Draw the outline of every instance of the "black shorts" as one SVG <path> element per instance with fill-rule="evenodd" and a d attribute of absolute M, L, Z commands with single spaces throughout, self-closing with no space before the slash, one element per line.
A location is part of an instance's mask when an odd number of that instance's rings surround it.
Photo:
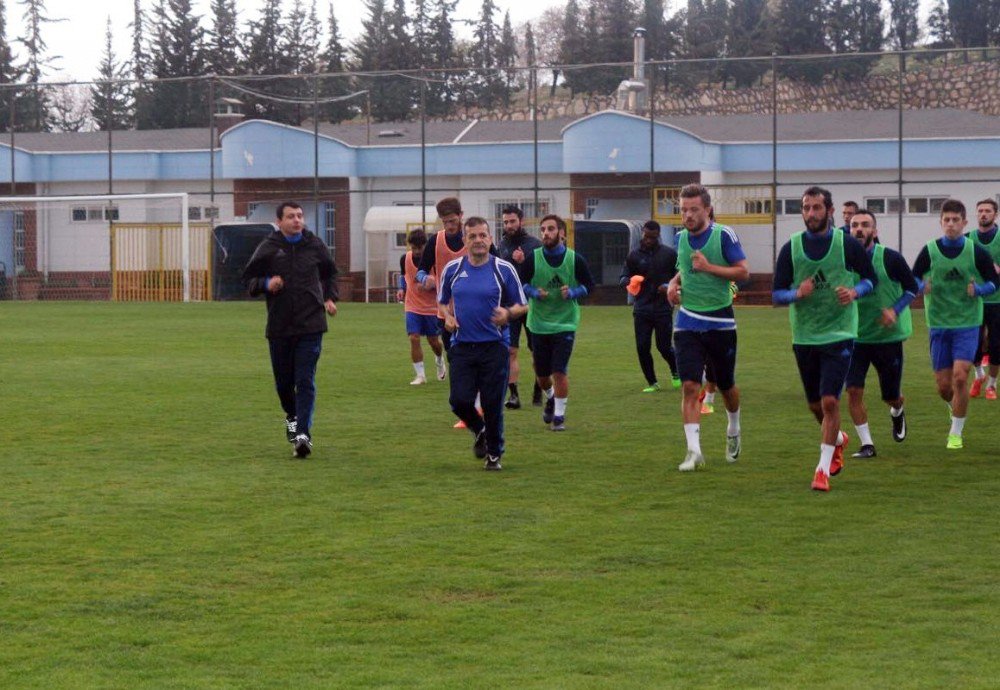
<path fill-rule="evenodd" d="M 737 346 L 737 334 L 735 329 L 725 330 L 695 331 L 683 330 L 674 332 L 674 346 L 677 364 L 677 372 L 682 381 L 693 381 L 701 384 L 706 366 L 711 368 L 714 381 L 720 391 L 726 391 L 734 387 Z"/>
<path fill-rule="evenodd" d="M 823 345 L 804 345 L 792 344 L 807 401 L 811 403 L 818 402 L 825 396 L 833 396 L 839 398 L 843 389 L 851 363 L 854 346 L 853 338 Z"/>
<path fill-rule="evenodd" d="M 510 348 L 520 348 L 520 338 L 522 330 L 524 331 L 528 348 L 530 351 L 532 348 L 532 336 L 525 323 L 525 317 L 511 321 L 508 326 L 509 330 L 510 342 Z"/>
<path fill-rule="evenodd" d="M 983 328 L 986 332 L 985 337 L 986 340 L 984 353 L 988 354 L 990 359 L 990 364 L 1000 364 L 1000 303 L 992 303 L 988 304 L 984 304 Z M 982 331 L 979 337 L 983 337 Z M 979 364 L 978 360 L 975 364 Z"/>
<path fill-rule="evenodd" d="M 849 388 L 864 388 L 869 366 L 873 366 L 878 374 L 882 401 L 896 401 L 900 396 L 903 365 L 903 341 L 898 342 L 871 344 L 856 342 L 845 385 Z"/>
<path fill-rule="evenodd" d="M 547 377 L 554 373 L 568 374 L 568 363 L 571 356 L 575 340 L 575 331 L 568 331 L 552 334 L 531 334 L 531 339 L 533 350 L 533 358 L 536 376 Z"/>

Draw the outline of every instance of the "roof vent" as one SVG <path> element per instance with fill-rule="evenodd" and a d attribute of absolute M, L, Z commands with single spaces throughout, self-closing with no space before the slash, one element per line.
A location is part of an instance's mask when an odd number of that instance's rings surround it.
<path fill-rule="evenodd" d="M 380 138 L 387 138 L 402 137 L 404 136 L 404 132 L 397 130 L 387 129 L 389 130 L 380 130 L 377 135 Z"/>

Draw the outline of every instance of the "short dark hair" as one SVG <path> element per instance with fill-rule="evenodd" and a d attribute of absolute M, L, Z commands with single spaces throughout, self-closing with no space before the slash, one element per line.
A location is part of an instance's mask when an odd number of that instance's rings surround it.
<path fill-rule="evenodd" d="M 643 226 L 643 230 L 651 230 L 657 233 L 661 233 L 661 226 L 657 221 L 653 220 L 647 220 Z"/>
<path fill-rule="evenodd" d="M 484 225 L 489 229 L 489 223 L 485 218 L 478 216 L 472 216 L 464 221 L 464 227 L 468 228 L 480 225 Z"/>
<path fill-rule="evenodd" d="M 283 218 L 284 210 L 285 208 L 290 207 L 296 209 L 302 210 L 302 206 L 298 203 L 294 201 L 282 201 L 277 207 L 276 212 L 276 216 L 279 221 Z"/>
<path fill-rule="evenodd" d="M 416 246 L 424 246 L 427 242 L 426 232 L 420 228 L 412 229 L 407 237 L 407 243 Z"/>
<path fill-rule="evenodd" d="M 842 206 L 849 206 L 854 208 L 855 213 L 860 212 L 860 207 L 858 203 L 854 201 L 847 201 L 843 202 Z"/>
<path fill-rule="evenodd" d="M 442 217 L 454 214 L 457 215 L 462 215 L 462 210 L 461 203 L 457 197 L 447 197 L 438 201 L 436 205 L 436 210 L 439 217 Z"/>
<path fill-rule="evenodd" d="M 802 197 L 811 196 L 822 196 L 824 201 L 824 205 L 828 210 L 833 208 L 834 205 L 830 191 L 824 188 L 814 185 L 809 187 L 803 192 Z"/>
<path fill-rule="evenodd" d="M 948 199 L 942 204 L 941 211 L 941 216 L 945 213 L 959 213 L 964 220 L 967 216 L 965 205 L 960 200 L 954 199 Z"/>
<path fill-rule="evenodd" d="M 707 189 L 702 185 L 698 183 L 691 183 L 682 187 L 679 197 L 682 199 L 687 198 L 700 198 L 704 206 L 708 207 L 711 206 L 711 196 Z"/>
<path fill-rule="evenodd" d="M 987 198 L 976 202 L 976 207 L 983 204 L 988 204 L 992 206 L 994 212 L 998 212 L 998 206 L 997 201 L 991 198 Z"/>
<path fill-rule="evenodd" d="M 567 224 L 563 218 L 556 214 L 548 214 L 543 217 L 539 220 L 539 225 L 543 224 L 546 220 L 551 220 L 555 221 L 558 229 L 564 232 L 568 231 L 567 230 Z"/>
<path fill-rule="evenodd" d="M 508 205 L 503 207 L 501 215 L 514 214 L 518 217 L 519 220 L 523 220 L 523 211 L 519 206 L 515 205 Z"/>
<path fill-rule="evenodd" d="M 872 223 L 873 227 L 877 227 L 877 220 L 876 216 L 872 211 L 867 208 L 858 208 L 855 212 L 854 216 L 862 215 L 866 215 L 872 218 Z"/>

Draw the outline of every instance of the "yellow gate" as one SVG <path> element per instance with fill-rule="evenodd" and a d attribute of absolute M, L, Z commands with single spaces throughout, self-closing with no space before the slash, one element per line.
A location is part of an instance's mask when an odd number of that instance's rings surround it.
<path fill-rule="evenodd" d="M 147 301 L 160 302 L 183 301 L 183 231 L 180 223 L 112 223 L 111 228 L 112 301 Z M 191 301 L 207 301 L 212 299 L 211 278 L 211 225 L 190 224 L 189 265 Z"/>
<path fill-rule="evenodd" d="M 774 219 L 774 197 L 771 185 L 705 185 L 711 196 L 716 222 L 729 226 L 752 225 L 771 225 Z M 655 212 L 654 218 L 662 225 L 679 226 L 683 225 L 680 213 L 680 195 L 681 187 L 659 187 L 653 189 L 653 197 Z"/>

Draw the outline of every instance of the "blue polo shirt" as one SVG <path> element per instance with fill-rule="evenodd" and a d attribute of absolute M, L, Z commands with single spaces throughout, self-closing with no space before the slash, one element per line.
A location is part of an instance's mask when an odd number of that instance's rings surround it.
<path fill-rule="evenodd" d="M 438 301 L 442 304 L 454 303 L 454 311 L 458 327 L 452 337 L 452 342 L 467 343 L 502 342 L 509 346 L 510 341 L 508 327 L 499 328 L 491 322 L 494 308 L 501 306 L 523 305 L 527 302 L 515 268 L 511 263 L 491 255 L 486 263 L 480 266 L 473 266 L 467 256 L 453 260 L 446 265 L 439 283 Z"/>

